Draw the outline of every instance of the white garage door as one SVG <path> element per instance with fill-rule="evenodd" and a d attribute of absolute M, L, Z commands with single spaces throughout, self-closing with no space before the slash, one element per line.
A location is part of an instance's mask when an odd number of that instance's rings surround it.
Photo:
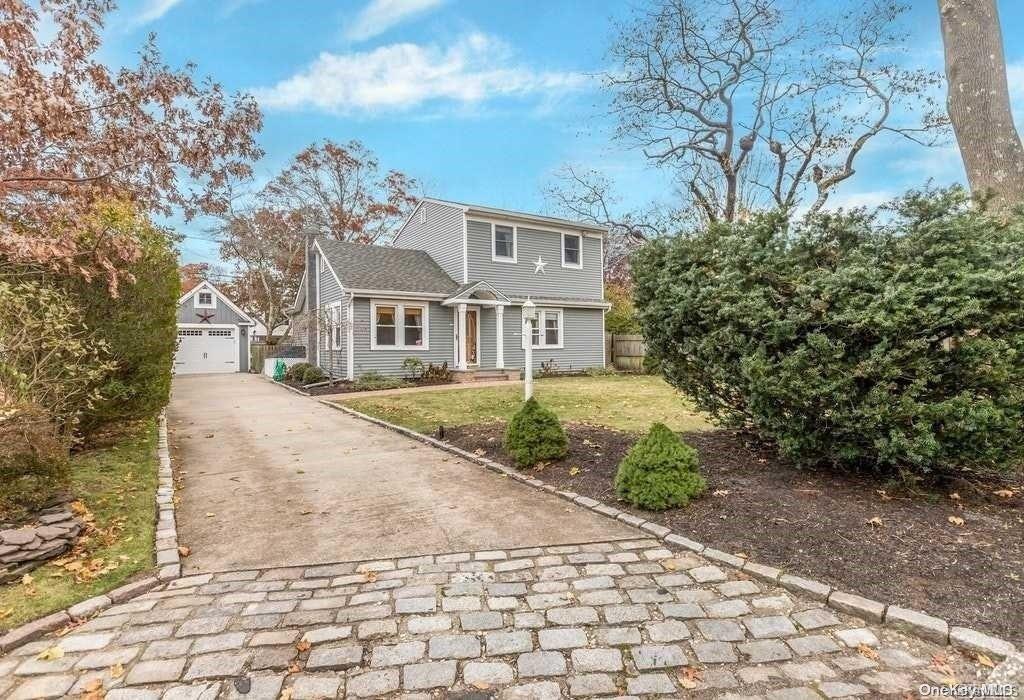
<path fill-rule="evenodd" d="M 223 327 L 221 328 L 178 328 L 178 348 L 176 353 L 174 367 L 177 374 L 238 372 L 237 327 Z"/>

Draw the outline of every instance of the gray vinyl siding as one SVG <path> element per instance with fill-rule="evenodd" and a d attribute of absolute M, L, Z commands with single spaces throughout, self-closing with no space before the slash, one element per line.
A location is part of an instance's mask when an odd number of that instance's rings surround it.
<path fill-rule="evenodd" d="M 353 331 L 355 351 L 354 373 L 357 377 L 369 371 L 376 371 L 387 376 L 403 376 L 402 363 L 407 357 L 416 356 L 425 364 L 431 362 L 438 364 L 448 361 L 449 367 L 453 367 L 453 310 L 442 306 L 436 302 L 429 302 L 428 335 L 428 350 L 419 352 L 409 349 L 383 349 L 371 350 L 370 345 L 371 320 L 370 315 L 370 299 L 357 297 L 354 301 L 355 322 Z M 410 301 L 406 303 L 426 303 Z"/>
<path fill-rule="evenodd" d="M 318 265 L 319 275 L 317 291 L 317 298 L 321 305 L 321 317 L 318 323 L 323 330 L 318 334 L 319 354 L 319 366 L 330 373 L 335 377 L 346 377 L 347 365 L 347 350 L 346 346 L 347 332 L 343 329 L 341 335 L 341 342 L 333 347 L 333 359 L 330 351 L 329 338 L 326 328 L 326 307 L 333 302 L 345 302 L 345 296 L 343 290 L 334 277 L 330 269 L 321 258 Z M 342 313 L 347 313 L 347 306 L 343 304 Z"/>
<path fill-rule="evenodd" d="M 420 208 L 426 211 L 426 221 L 421 223 L 418 210 L 411 218 L 394 242 L 395 247 L 406 249 L 426 251 L 450 277 L 460 284 L 464 281 L 463 256 L 463 228 L 464 214 L 461 208 L 425 201 Z"/>
<path fill-rule="evenodd" d="M 563 349 L 534 348 L 533 353 L 534 371 L 539 373 L 541 363 L 555 360 L 558 370 L 565 371 L 604 366 L 604 337 L 603 314 L 601 309 L 563 308 Z M 522 307 L 508 307 L 504 315 L 504 359 L 506 368 L 522 368 L 524 364 L 524 351 L 522 347 Z"/>
<path fill-rule="evenodd" d="M 497 262 L 492 260 L 491 223 L 471 219 L 467 222 L 469 279 L 488 281 L 506 295 L 521 297 L 528 295 L 535 297 L 567 297 L 598 300 L 602 299 L 603 273 L 602 243 L 599 238 L 583 235 L 583 269 L 565 268 L 561 267 L 561 233 L 517 225 L 517 263 Z M 544 273 L 535 273 L 535 262 L 540 257 L 547 263 Z"/>
<path fill-rule="evenodd" d="M 209 323 L 214 325 L 219 324 L 232 324 L 247 323 L 247 321 L 232 309 L 220 298 L 215 293 L 216 308 L 194 308 L 194 296 L 186 299 L 178 305 L 177 314 L 178 323 L 204 324 Z M 200 319 L 199 313 L 207 314 L 212 312 L 214 315 L 207 322 Z"/>

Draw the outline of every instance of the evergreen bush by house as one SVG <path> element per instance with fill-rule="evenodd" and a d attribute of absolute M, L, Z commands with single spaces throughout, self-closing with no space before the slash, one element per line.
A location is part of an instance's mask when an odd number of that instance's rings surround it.
<path fill-rule="evenodd" d="M 820 215 L 806 221 L 791 221 L 783 214 L 755 215 L 743 222 L 715 223 L 691 235 L 653 241 L 632 258 L 636 304 L 650 353 L 661 362 L 664 377 L 724 425 L 750 427 L 776 444 L 784 455 L 803 465 L 826 464 L 912 478 L 947 476 L 964 470 L 1016 469 L 1024 458 L 1024 221 L 1020 213 L 996 217 L 971 203 L 966 192 L 956 189 L 907 195 L 883 221 L 861 210 Z"/>
<path fill-rule="evenodd" d="M 316 367 L 308 362 L 300 362 L 288 367 L 285 373 L 284 377 L 286 381 L 302 382 L 305 373 L 308 369 Z"/>
<path fill-rule="evenodd" d="M 658 511 L 686 505 L 690 500 L 704 492 L 707 484 L 698 471 L 698 457 L 695 449 L 685 443 L 663 423 L 655 423 L 646 435 L 635 444 L 619 464 L 614 484 L 617 495 L 622 499 L 634 505 L 647 510 Z"/>
<path fill-rule="evenodd" d="M 540 462 L 562 458 L 566 455 L 568 448 L 568 438 L 554 413 L 540 405 L 534 398 L 530 398 L 511 419 L 506 430 L 504 446 L 506 451 L 513 456 L 518 466 L 531 466 Z"/>

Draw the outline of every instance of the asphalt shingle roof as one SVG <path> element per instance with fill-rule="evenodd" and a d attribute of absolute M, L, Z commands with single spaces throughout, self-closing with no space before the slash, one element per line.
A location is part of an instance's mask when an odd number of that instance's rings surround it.
<path fill-rule="evenodd" d="M 401 292 L 412 292 L 448 294 L 460 287 L 425 251 L 412 250 L 340 241 L 318 237 L 317 242 L 342 285 L 349 289 L 368 289 Z"/>

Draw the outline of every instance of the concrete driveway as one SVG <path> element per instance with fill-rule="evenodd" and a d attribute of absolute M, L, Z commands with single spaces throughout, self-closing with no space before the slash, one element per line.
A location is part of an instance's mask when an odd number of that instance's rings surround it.
<path fill-rule="evenodd" d="M 367 423 L 276 386 L 253 374 L 176 376 L 168 414 L 170 443 L 176 469 L 182 477 L 177 510 L 179 541 L 193 550 L 183 563 L 188 572 L 255 568 L 490 549 L 503 549 L 636 538 L 636 531 L 428 446 Z"/>

